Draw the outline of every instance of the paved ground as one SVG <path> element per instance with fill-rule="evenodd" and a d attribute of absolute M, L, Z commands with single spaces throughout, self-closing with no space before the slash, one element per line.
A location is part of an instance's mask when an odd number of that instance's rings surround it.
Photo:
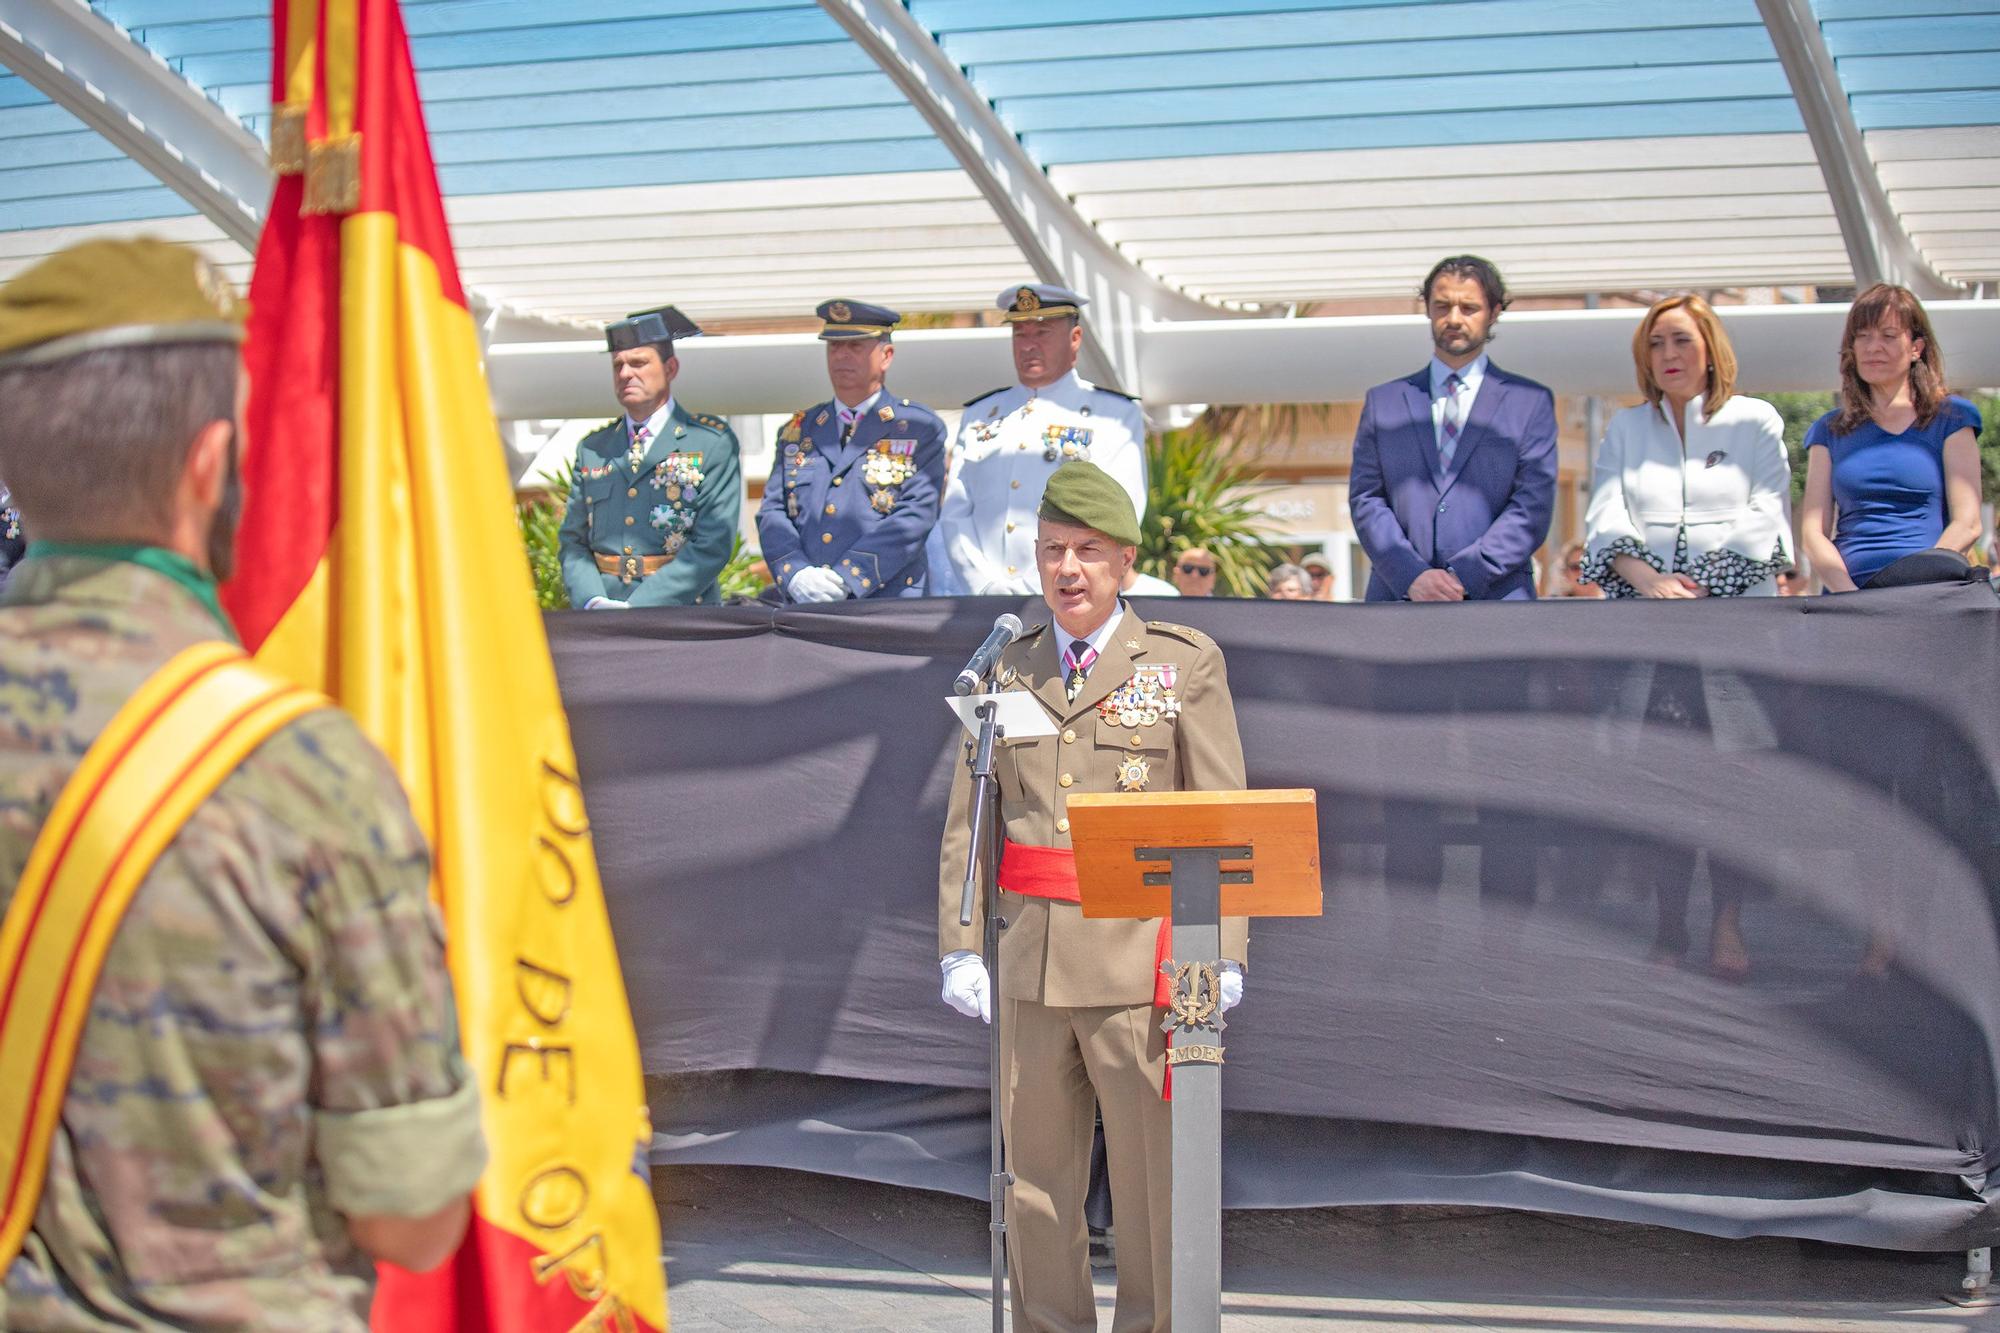
<path fill-rule="evenodd" d="M 1225 1218 L 1224 1328 L 1252 1333 L 1313 1329 L 1334 1333 L 1473 1333 L 1647 1333 L 1652 1330 L 1754 1330 L 1758 1333 L 1931 1330 L 2000 1332 L 2000 1311 L 1968 1311 L 1941 1300 L 1962 1275 L 1962 1258 L 1900 1256 L 1781 1240 L 1726 1241 L 1645 1227 L 1467 1208 L 1372 1208 L 1229 1213 Z M 758 1328 L 980 1332 L 988 1328 L 985 1204 L 949 1196 L 768 1169 L 679 1168 L 657 1170 L 675 1333 Z M 1099 1283 L 1100 1326 L 1109 1328 L 1111 1287 Z"/>

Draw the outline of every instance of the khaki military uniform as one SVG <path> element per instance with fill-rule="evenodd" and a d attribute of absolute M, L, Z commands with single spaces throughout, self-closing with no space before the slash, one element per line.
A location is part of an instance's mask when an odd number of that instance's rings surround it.
<path fill-rule="evenodd" d="M 1169 1326 L 1171 1105 L 1161 1100 L 1165 1046 L 1153 1000 L 1159 920 L 1084 919 L 1078 906 L 1003 891 L 996 906 L 1008 923 L 1001 942 L 1002 1112 L 1014 1185 L 1008 1207 L 1014 1328 L 1068 1332 L 1095 1329 L 1084 1207 L 1095 1101 L 1102 1109 L 1119 1241 L 1116 1333 Z M 1025 633 L 1000 659 L 1001 689 L 1031 691 L 1056 722 L 1057 735 L 1001 742 L 995 760 L 1004 837 L 1019 844 L 1070 847 L 1067 797 L 1078 792 L 1244 789 L 1244 762 L 1221 651 L 1206 634 L 1121 612 L 1118 627 L 1073 702 L 1066 698 L 1061 629 L 1041 625 Z M 959 925 L 971 779 L 959 764 L 940 858 L 939 953 L 982 948 L 982 925 Z M 1247 920 L 1223 922 L 1222 956 L 1247 962 Z"/>
<path fill-rule="evenodd" d="M 346 1238 L 346 1215 L 426 1216 L 468 1193 L 485 1163 L 476 1090 L 463 1064 L 442 952 L 441 920 L 428 895 L 429 856 L 392 768 L 343 713 L 325 708 L 291 722 L 254 751 L 197 811 L 154 865 L 119 926 L 92 998 L 38 1210 L 22 1253 L 0 1277 L 0 1329 L 366 1330 L 374 1271 Z M 3 911 L 53 803 L 92 740 L 145 679 L 185 647 L 221 637 L 219 623 L 176 581 L 132 563 L 65 556 L 30 559 L 15 570 L 0 605 L 0 907 Z"/>

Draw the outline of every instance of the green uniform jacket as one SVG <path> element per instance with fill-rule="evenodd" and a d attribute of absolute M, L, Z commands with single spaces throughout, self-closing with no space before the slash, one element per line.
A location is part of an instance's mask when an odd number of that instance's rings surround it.
<path fill-rule="evenodd" d="M 1067 800 L 1073 792 L 1156 791 L 1237 791 L 1245 789 L 1245 766 L 1222 652 L 1210 637 L 1189 627 L 1144 620 L 1126 608 L 1113 640 L 1094 664 L 1076 701 L 1066 700 L 1059 634 L 1046 624 L 1030 627 L 1000 658 L 999 689 L 1034 693 L 1058 730 L 1056 735 L 1002 740 L 993 757 L 1004 836 L 1018 844 L 1070 848 Z M 1132 1006 L 1152 1002 L 1159 920 L 1084 918 L 1079 906 L 1001 891 L 998 909 L 1010 924 L 1001 939 L 1001 996 L 1055 1006 Z M 955 744 L 953 786 L 941 851 L 938 909 L 940 954 L 981 949 L 986 896 L 977 899 L 974 926 L 960 926 L 958 918 L 968 837 L 970 777 Z M 1224 918 L 1221 933 L 1221 956 L 1247 964 L 1247 918 Z"/>
<path fill-rule="evenodd" d="M 624 418 L 615 419 L 579 442 L 573 486 L 560 535 L 561 567 L 573 608 L 581 609 L 599 595 L 637 607 L 721 602 L 718 576 L 731 555 L 742 509 L 738 442 L 728 425 L 719 418 L 688 412 L 676 401 L 667 421 L 642 461 L 635 468 L 628 459 L 629 437 Z M 669 562 L 648 577 L 641 572 L 644 556 L 670 556 Z M 600 554 L 620 560 L 620 572 L 603 573 L 594 558 Z"/>

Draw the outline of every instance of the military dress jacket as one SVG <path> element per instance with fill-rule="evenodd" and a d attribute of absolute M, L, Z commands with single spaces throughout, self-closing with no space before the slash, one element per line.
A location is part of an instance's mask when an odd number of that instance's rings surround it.
<path fill-rule="evenodd" d="M 636 467 L 629 459 L 630 431 L 623 416 L 610 422 L 578 443 L 572 488 L 560 534 L 561 569 L 573 607 L 581 609 L 598 595 L 636 607 L 678 604 L 720 604 L 718 576 L 730 558 L 737 534 L 742 502 L 738 443 L 730 427 L 721 418 L 688 412 L 676 401 L 660 432 Z"/>
<path fill-rule="evenodd" d="M 852 597 L 923 596 L 927 591 L 926 540 L 936 523 L 943 486 L 947 432 L 943 422 L 924 405 L 892 397 L 884 390 L 858 421 L 849 442 L 842 444 L 837 401 L 827 401 L 794 416 L 779 430 L 777 462 L 766 487 L 756 520 L 763 556 L 780 591 L 786 592 L 791 577 L 804 568 L 825 565 L 842 578 Z"/>
<path fill-rule="evenodd" d="M 477 1087 L 462 1060 L 427 849 L 394 770 L 345 713 L 327 707 L 288 723 L 252 752 L 183 825 L 144 879 L 118 926 L 95 987 L 32 1227 L 21 1253 L 0 1277 L 0 1329 L 225 1328 L 366 1332 L 375 1270 L 347 1238 L 343 1216 L 426 1216 L 470 1192 L 485 1162 Z M 0 913 L 5 910 L 42 825 L 86 749 L 137 687 L 180 651 L 224 632 L 194 596 L 169 578 L 133 563 L 65 555 L 29 558 L 14 570 L 0 605 Z"/>
<path fill-rule="evenodd" d="M 1016 384 L 967 403 L 956 443 L 938 525 L 956 577 L 971 594 L 1035 595 L 1041 590 L 1034 554 L 1040 499 L 1051 473 L 1071 458 L 1097 463 L 1131 495 L 1136 514 L 1143 520 L 1147 505 L 1144 419 L 1139 404 L 1128 396 L 1087 383 L 1073 373 L 1036 391 Z"/>
<path fill-rule="evenodd" d="M 1001 690 L 1031 692 L 1051 717 L 1057 734 L 1001 741 L 994 757 L 1004 838 L 1026 845 L 1070 848 L 1067 800 L 1073 792 L 1244 790 L 1245 766 L 1222 652 L 1209 636 L 1188 627 L 1146 620 L 1123 608 L 1117 632 L 1090 670 L 1074 703 L 1066 700 L 1061 629 L 1044 624 L 1031 628 L 1003 653 L 997 677 Z M 1086 919 L 1078 905 L 1002 892 L 997 907 L 1009 924 L 1001 937 L 1001 994 L 1054 1006 L 1148 1005 L 1154 996 L 1159 919 Z M 971 927 L 958 924 L 969 823 L 970 774 L 954 745 L 954 782 L 941 849 L 938 911 L 940 955 L 983 947 L 984 885 Z M 1222 956 L 1247 964 L 1247 918 L 1226 918 L 1222 924 Z"/>

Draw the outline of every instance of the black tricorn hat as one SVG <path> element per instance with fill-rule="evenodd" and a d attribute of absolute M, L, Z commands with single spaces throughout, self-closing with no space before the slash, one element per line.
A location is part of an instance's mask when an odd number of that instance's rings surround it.
<path fill-rule="evenodd" d="M 606 328 L 607 347 L 613 353 L 651 344 L 665 344 L 671 347 L 673 340 L 702 336 L 702 330 L 674 306 L 665 305 L 629 314 L 625 319 L 608 324 Z"/>

